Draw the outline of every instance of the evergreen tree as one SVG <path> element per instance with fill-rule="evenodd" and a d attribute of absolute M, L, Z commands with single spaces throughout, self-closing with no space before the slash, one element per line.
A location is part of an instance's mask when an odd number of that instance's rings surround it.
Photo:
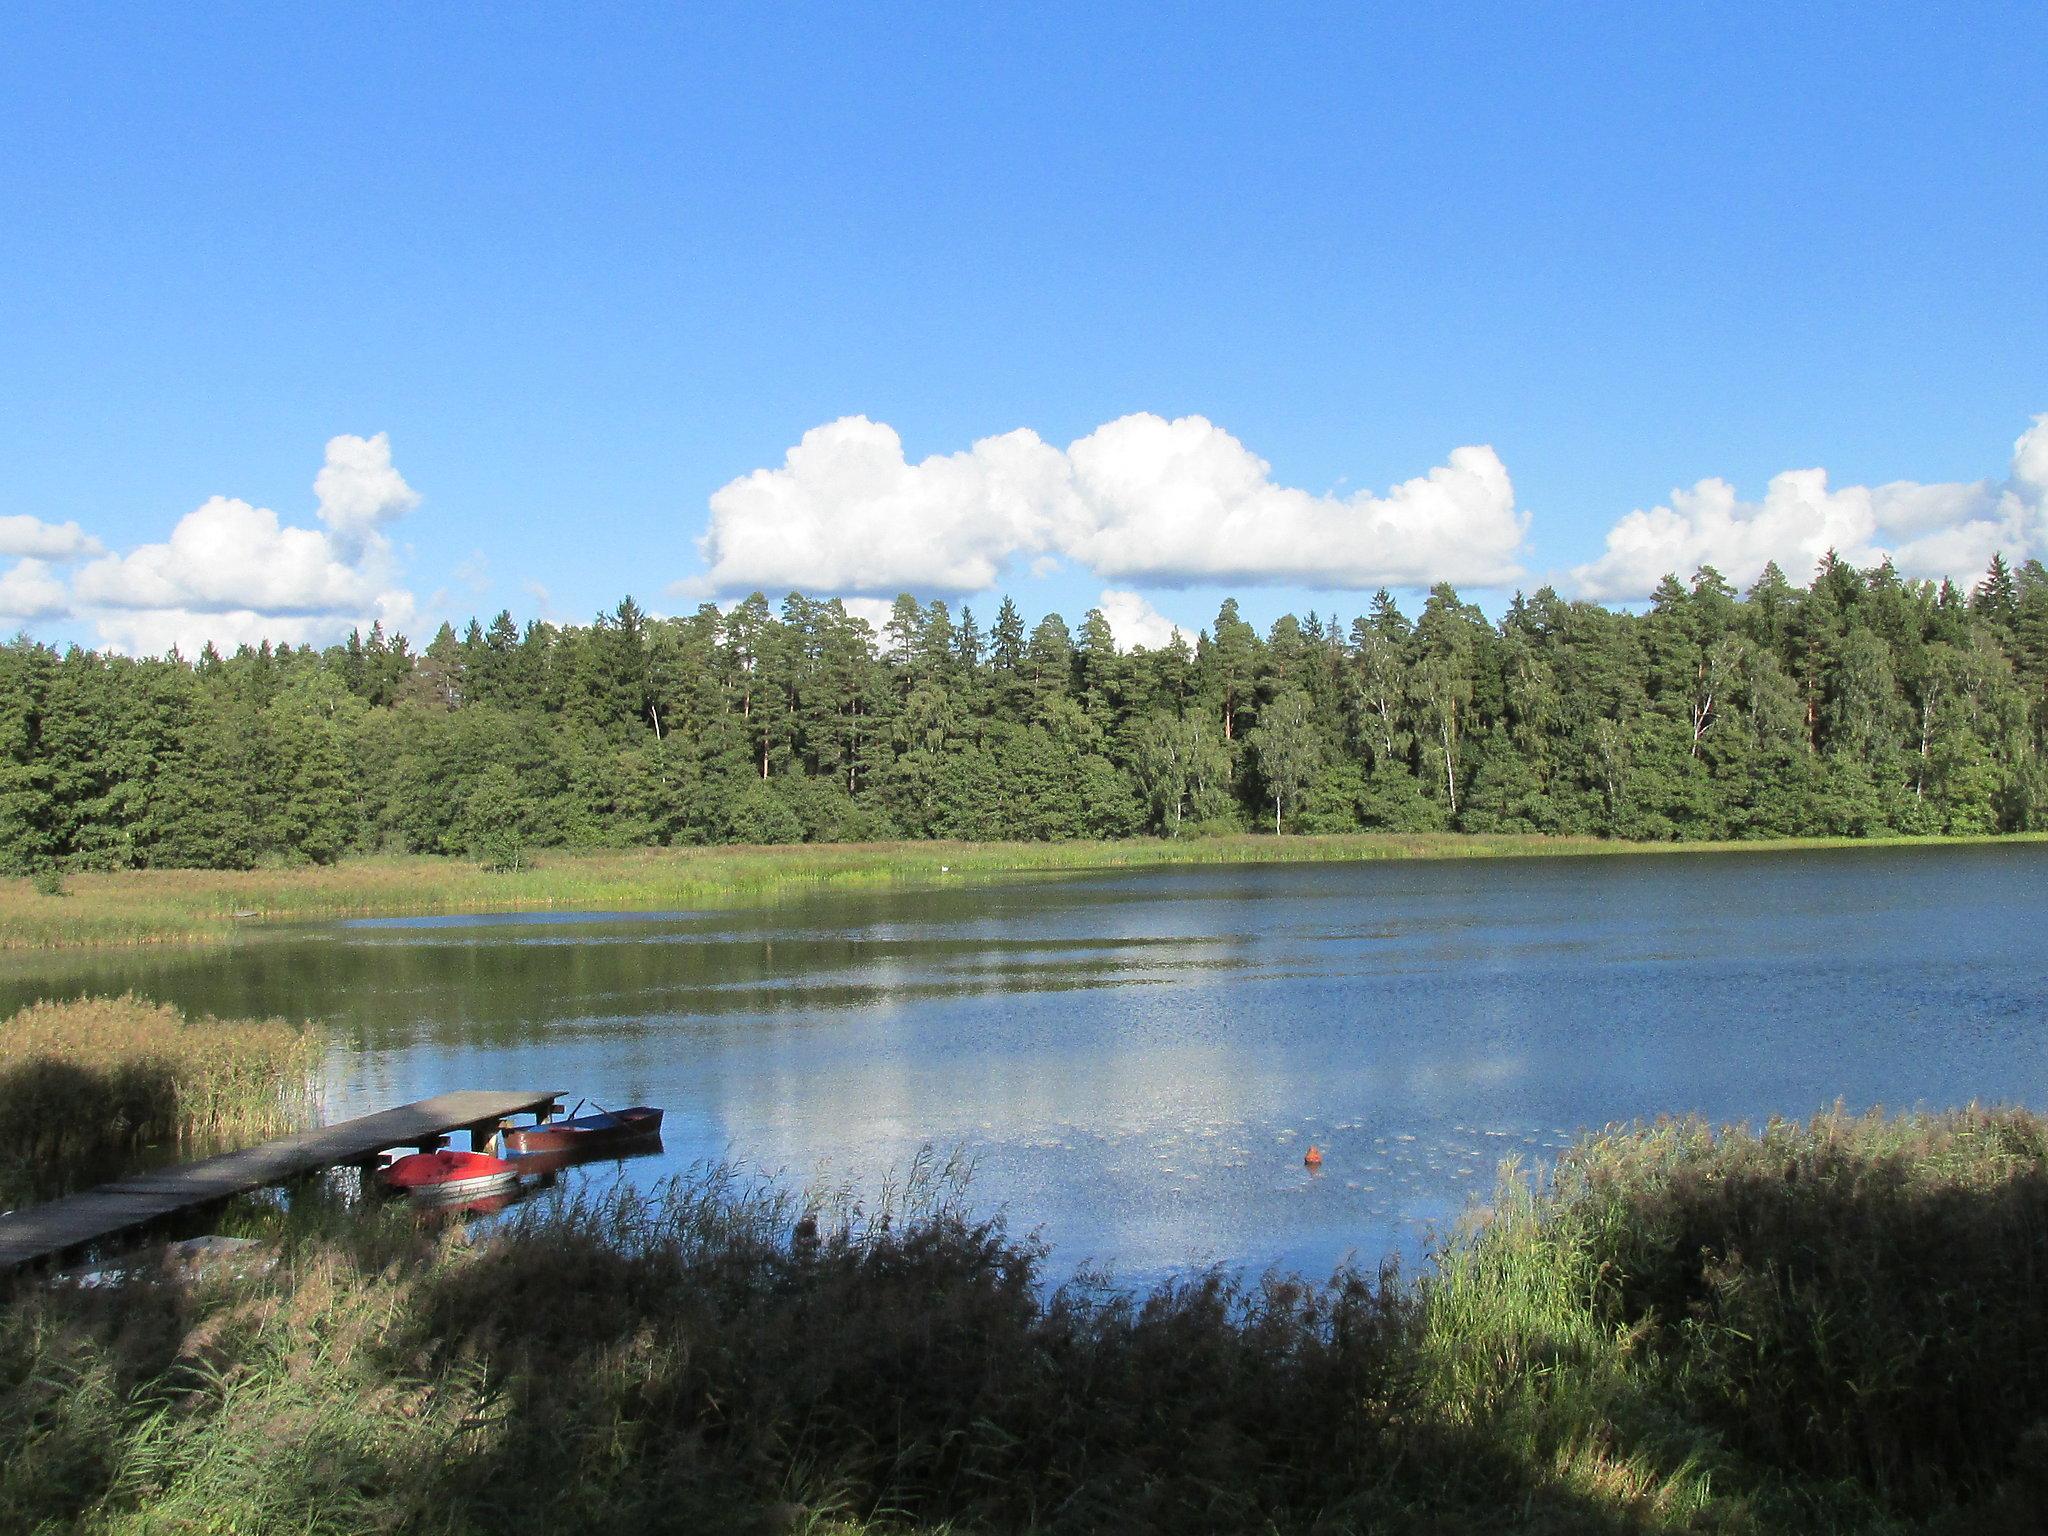
<path fill-rule="evenodd" d="M 494 619 L 440 628 L 422 654 L 375 624 L 327 650 L 262 643 L 145 661 L 17 641 L 0 650 L 0 868 L 244 865 L 262 858 L 329 860 L 359 847 L 469 853 L 492 800 L 468 807 L 479 783 L 516 787 L 518 848 L 865 836 L 1106 836 L 1264 823 L 1309 830 L 1462 828 L 1674 838 L 2018 830 L 2048 821 L 2048 569 L 1998 560 L 1971 593 L 1826 558 L 1802 592 L 1769 566 L 1742 597 L 1711 567 L 1660 583 L 1646 613 L 1519 593 L 1496 625 L 1446 585 L 1432 589 L 1413 624 L 1385 591 L 1349 626 L 1328 612 L 1278 616 L 1263 638 L 1229 601 L 1198 641 L 1124 653 L 1098 610 L 1072 634 L 1056 614 L 1030 627 L 1007 599 L 985 639 L 970 612 L 903 596 L 881 636 L 838 604 L 794 594 L 654 621 L 629 599 L 584 627 Z"/>
<path fill-rule="evenodd" d="M 147 837 L 153 863 L 174 866 L 226 869 L 250 868 L 255 861 L 257 830 L 249 797 L 252 722 L 224 696 L 203 696 L 177 741 L 163 775 L 164 789 L 154 803 Z"/>

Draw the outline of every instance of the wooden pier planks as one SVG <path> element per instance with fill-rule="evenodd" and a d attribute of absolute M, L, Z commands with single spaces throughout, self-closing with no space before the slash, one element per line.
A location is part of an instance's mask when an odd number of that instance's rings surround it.
<path fill-rule="evenodd" d="M 0 1215 L 0 1272 L 60 1255 L 179 1212 L 339 1166 L 363 1165 L 387 1149 L 437 1144 L 456 1131 L 469 1130 L 478 1141 L 505 1119 L 530 1113 L 543 1120 L 559 1112 L 559 1093 L 464 1090 L 439 1096 L 184 1165 L 128 1176 L 74 1196 Z"/>

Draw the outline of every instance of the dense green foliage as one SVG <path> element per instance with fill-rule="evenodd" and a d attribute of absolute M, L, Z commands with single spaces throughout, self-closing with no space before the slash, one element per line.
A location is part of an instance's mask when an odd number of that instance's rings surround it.
<path fill-rule="evenodd" d="M 607 1526 L 646 1531 L 935 1532 L 2034 1532 L 2048 1487 L 2048 1326 L 2036 1279 L 2048 1265 L 2048 1133 L 2035 1115 L 1975 1111 L 1898 1119 L 1833 1115 L 1750 1133 L 1681 1122 L 1586 1138 L 1541 1192 L 1509 1175 L 1492 1220 L 1455 1240 L 1412 1284 L 1346 1272 L 1323 1284 L 1199 1275 L 1135 1295 L 1088 1281 L 1047 1293 L 1042 1248 L 968 1212 L 960 1184 L 929 1163 L 864 1209 L 842 1196 L 816 1203 L 712 1169 L 660 1191 L 533 1207 L 480 1243 L 438 1238 L 395 1211 L 249 1215 L 281 1255 L 201 1283 L 135 1283 L 96 1294 L 23 1285 L 0 1311 L 0 1521 L 5 1530 L 440 1532 Z"/>
<path fill-rule="evenodd" d="M 1771 566 L 1742 599 L 1710 568 L 1685 585 L 1667 577 L 1644 614 L 1519 594 L 1498 624 L 1439 585 L 1412 622 L 1383 591 L 1360 620 L 1284 616 L 1262 638 L 1229 601 L 1195 643 L 1120 654 L 1099 611 L 1073 632 L 1054 614 L 1029 629 L 1007 599 L 986 632 L 968 611 L 901 598 L 880 636 L 840 606 L 795 596 L 653 621 L 629 599 L 587 627 L 446 625 L 421 654 L 376 629 L 341 646 L 134 660 L 19 641 L 0 649 L 0 868 L 244 867 L 370 850 L 457 853 L 516 868 L 529 848 L 922 838 L 1057 839 L 1218 830 L 1542 832 L 1661 839 L 1996 832 L 2048 826 L 2048 570 L 1996 563 L 1971 594 L 1826 561 L 1803 592 Z"/>

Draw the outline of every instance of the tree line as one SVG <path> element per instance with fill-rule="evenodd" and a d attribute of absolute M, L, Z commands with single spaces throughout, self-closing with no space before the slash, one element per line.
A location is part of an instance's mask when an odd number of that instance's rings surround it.
<path fill-rule="evenodd" d="M 902 596 L 879 631 L 835 601 L 764 597 L 658 620 L 629 598 L 585 627 L 496 618 L 442 629 L 422 651 L 377 627 L 326 649 L 278 645 L 140 659 L 18 638 L 0 650 L 0 866 L 12 871 L 328 862 L 355 851 L 408 850 L 515 863 L 531 848 L 926 838 L 1021 839 L 1391 830 L 1521 831 L 1661 839 L 1996 832 L 2048 826 L 2048 570 L 1997 560 L 1974 588 L 1902 580 L 1888 564 L 1862 572 L 1828 555 L 1802 590 L 1773 565 L 1742 595 L 1711 568 L 1662 582 L 1643 613 L 1518 593 L 1497 623 L 1440 584 L 1412 617 L 1384 590 L 1358 618 L 1284 615 L 1263 635 L 1226 600 L 1208 630 L 1157 649 L 1119 649 L 1101 612 L 1028 624 L 1007 598 L 984 629 L 971 610 Z"/>

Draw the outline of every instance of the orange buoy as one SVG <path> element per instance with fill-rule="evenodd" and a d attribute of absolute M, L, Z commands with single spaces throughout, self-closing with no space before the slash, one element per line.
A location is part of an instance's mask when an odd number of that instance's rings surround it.
<path fill-rule="evenodd" d="M 1312 1144 L 1306 1150 L 1303 1161 L 1305 1165 L 1311 1168 L 1320 1167 L 1323 1161 L 1323 1156 L 1319 1149 Z"/>

